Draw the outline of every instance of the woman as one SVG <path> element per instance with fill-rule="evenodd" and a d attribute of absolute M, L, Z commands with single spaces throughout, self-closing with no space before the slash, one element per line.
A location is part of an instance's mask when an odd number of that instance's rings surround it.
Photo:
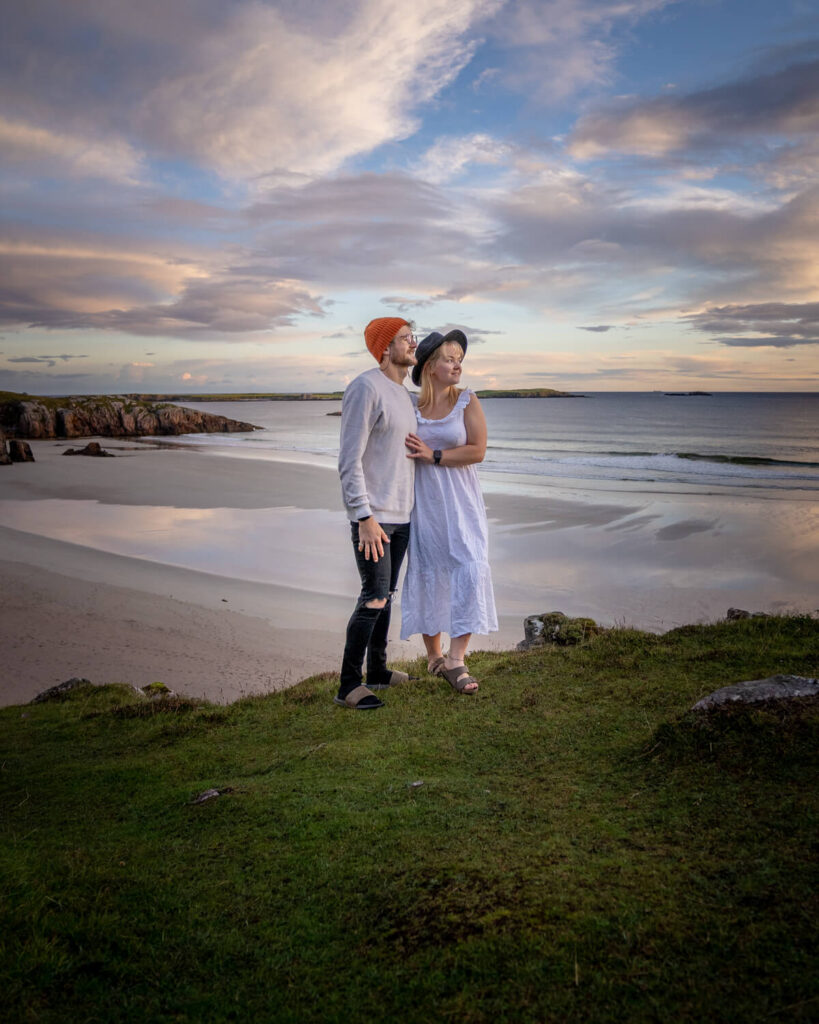
<path fill-rule="evenodd" d="M 416 407 L 417 432 L 407 435 L 408 457 L 416 461 L 415 503 L 411 519 L 409 561 L 402 596 L 402 639 L 419 632 L 423 635 L 430 673 L 442 675 L 459 694 L 474 694 L 479 686 L 463 663 L 472 633 L 487 633 L 498 629 L 487 551 L 487 519 L 475 465 L 484 459 L 487 435 L 485 418 L 477 396 L 471 390 L 457 388 L 468 341 L 462 331 L 452 330 L 445 337 L 434 331 L 418 345 L 411 379 L 422 391 L 412 399 Z M 441 646 L 441 632 L 450 634 L 450 649 L 444 656 Z"/>

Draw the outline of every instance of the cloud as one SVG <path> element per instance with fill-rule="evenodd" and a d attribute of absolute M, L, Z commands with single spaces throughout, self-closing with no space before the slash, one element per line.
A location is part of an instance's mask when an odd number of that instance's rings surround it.
<path fill-rule="evenodd" d="M 767 347 L 786 348 L 801 345 L 819 344 L 819 302 L 796 304 L 773 302 L 767 303 L 718 307 L 687 317 L 688 323 L 699 332 L 710 334 L 721 344 L 732 347 Z"/>
<path fill-rule="evenodd" d="M 460 330 L 465 334 L 470 346 L 485 344 L 491 337 L 505 335 L 504 331 L 475 327 L 461 323 L 448 321 L 434 325 L 419 328 L 418 332 L 419 336 L 426 336 L 434 330 L 444 335 L 453 330 Z"/>
<path fill-rule="evenodd" d="M 383 288 L 398 297 L 439 289 L 472 261 L 483 260 L 482 234 L 486 229 L 485 220 L 470 204 L 470 198 L 448 192 L 405 174 L 396 172 L 379 174 L 367 173 L 334 177 L 300 186 L 275 188 L 247 209 L 247 222 L 255 228 L 252 253 L 256 266 L 308 281 L 318 278 L 328 285 Z"/>
<path fill-rule="evenodd" d="M 724 189 L 697 188 L 695 197 L 674 185 L 647 195 L 612 186 L 604 172 L 560 174 L 554 169 L 491 203 L 499 225 L 494 248 L 511 263 L 523 266 L 530 284 L 549 288 L 554 300 L 596 311 L 601 320 L 611 318 L 616 308 L 604 297 L 616 294 L 620 314 L 647 311 L 647 284 L 654 292 L 654 304 L 679 308 L 747 301 L 812 301 L 817 293 L 819 258 L 819 186 L 785 197 L 767 196 L 764 201 L 729 200 Z"/>
<path fill-rule="evenodd" d="M 286 2 L 275 6 L 244 0 L 226 5 L 207 0 L 141 4 L 138 17 L 123 4 L 66 5 L 53 0 L 44 0 L 33 7 L 19 4 L 7 28 L 0 81 L 15 117 L 48 133 L 65 123 L 69 133 L 87 134 L 96 125 L 101 140 L 118 131 L 151 155 L 189 160 L 234 180 L 282 171 L 316 176 L 334 171 L 351 158 L 415 132 L 417 111 L 458 75 L 474 54 L 471 27 L 501 6 L 501 0 L 418 0 L 410 5 L 386 4 L 378 0 L 304 6 Z"/>
<path fill-rule="evenodd" d="M 380 302 L 385 305 L 394 308 L 403 315 L 410 313 L 414 310 L 422 309 L 435 305 L 431 299 L 414 298 L 397 296 L 386 296 L 381 298 Z"/>
<path fill-rule="evenodd" d="M 113 239 L 47 235 L 29 231 L 0 244 L 0 321 L 11 325 L 60 329 L 91 329 L 207 340 L 268 331 L 292 323 L 297 315 L 323 316 L 328 303 L 296 281 L 271 272 L 269 266 L 254 271 L 178 258 L 140 247 L 132 240 L 115 247 Z M 211 253 L 213 261 L 226 254 Z"/>
<path fill-rule="evenodd" d="M 472 167 L 481 165 L 495 167 L 504 166 L 509 163 L 513 150 L 509 144 L 485 133 L 474 133 L 467 136 L 440 138 L 427 150 L 423 157 L 415 166 L 415 173 L 424 180 L 439 184 L 453 180 Z"/>
<path fill-rule="evenodd" d="M 597 325 L 593 326 L 579 326 L 578 329 L 590 332 L 599 333 L 603 333 L 607 332 L 612 329 L 613 329 L 613 325 Z"/>
<path fill-rule="evenodd" d="M 297 316 L 306 315 L 324 316 L 322 301 L 310 294 L 296 283 L 287 281 L 260 281 L 256 279 L 226 277 L 186 283 L 177 299 L 167 303 L 135 306 L 128 309 L 111 309 L 93 313 L 78 313 L 61 310 L 52 310 L 31 321 L 29 326 L 67 329 L 86 328 L 125 332 L 130 334 L 167 336 L 191 340 L 227 340 L 231 336 L 259 332 L 269 332 L 278 327 L 292 324 Z"/>
<path fill-rule="evenodd" d="M 512 0 L 496 16 L 490 27 L 498 42 L 506 48 L 509 59 L 498 77 L 505 87 L 525 94 L 530 102 L 553 104 L 577 93 L 612 81 L 620 48 L 614 34 L 624 26 L 629 27 L 641 19 L 672 5 L 677 0 Z"/>
<path fill-rule="evenodd" d="M 0 117 L 0 158 L 4 165 L 21 171 L 34 169 L 46 177 L 71 177 L 109 180 L 123 185 L 139 185 L 144 172 L 144 158 L 127 141 L 110 135 L 103 140 L 55 131 Z"/>
<path fill-rule="evenodd" d="M 61 354 L 59 355 L 47 355 L 20 357 L 10 357 L 7 362 L 14 363 L 25 363 L 44 364 L 52 368 L 56 366 L 57 361 L 67 362 L 73 359 L 82 359 L 89 358 L 85 354 Z"/>
<path fill-rule="evenodd" d="M 613 152 L 660 157 L 690 149 L 711 152 L 748 141 L 758 144 L 767 136 L 797 138 L 815 136 L 819 129 L 819 47 L 818 40 L 810 57 L 800 48 L 797 58 L 789 65 L 755 73 L 725 84 L 687 94 L 625 101 L 599 108 L 580 117 L 570 136 L 568 149 L 577 159 L 596 159 Z M 777 63 L 782 61 L 782 53 L 776 51 Z"/>

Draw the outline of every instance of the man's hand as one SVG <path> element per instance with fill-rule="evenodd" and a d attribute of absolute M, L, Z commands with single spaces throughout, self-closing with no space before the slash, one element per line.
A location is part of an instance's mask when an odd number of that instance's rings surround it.
<path fill-rule="evenodd" d="M 383 544 L 390 544 L 389 538 L 373 515 L 366 520 L 359 522 L 359 537 L 358 550 L 364 552 L 365 561 L 371 559 L 376 563 L 384 554 Z"/>

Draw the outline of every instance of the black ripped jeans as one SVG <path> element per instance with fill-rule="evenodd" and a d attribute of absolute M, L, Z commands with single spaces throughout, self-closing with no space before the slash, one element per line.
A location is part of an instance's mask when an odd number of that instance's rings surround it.
<path fill-rule="evenodd" d="M 376 563 L 371 559 L 365 559 L 363 551 L 359 551 L 359 524 L 354 521 L 351 525 L 351 537 L 361 581 L 361 591 L 354 611 L 348 623 L 341 672 L 339 694 L 342 698 L 362 683 L 362 675 L 365 652 L 367 657 L 367 679 L 374 683 L 386 682 L 390 675 L 386 657 L 392 597 L 397 587 L 398 579 L 409 541 L 410 524 L 379 524 L 390 539 L 390 544 L 384 544 L 384 554 Z M 367 608 L 367 601 L 387 599 L 383 608 Z"/>

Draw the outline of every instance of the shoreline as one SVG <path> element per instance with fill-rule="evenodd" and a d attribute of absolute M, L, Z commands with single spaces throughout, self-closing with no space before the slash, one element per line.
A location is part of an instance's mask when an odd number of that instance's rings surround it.
<path fill-rule="evenodd" d="M 315 673 L 338 671 L 344 632 L 358 586 L 334 466 L 284 453 L 282 460 L 237 458 L 222 453 L 100 439 L 118 459 L 62 458 L 71 441 L 32 441 L 36 462 L 4 467 L 0 497 L 0 584 L 7 599 L 2 628 L 6 669 L 0 704 L 17 703 L 75 675 L 99 682 L 164 683 L 173 690 L 218 701 L 281 689 Z M 657 633 L 691 622 L 715 621 L 732 605 L 754 612 L 814 611 L 819 604 L 819 589 L 814 571 L 819 512 L 814 502 L 786 502 L 770 496 L 647 495 L 625 487 L 592 492 L 554 487 L 538 496 L 505 492 L 491 486 L 485 494 L 490 525 L 490 551 L 501 630 L 473 640 L 471 650 L 508 650 L 523 639 L 523 618 L 552 610 L 592 617 L 602 625 L 629 625 Z M 410 660 L 424 651 L 420 637 L 399 641 L 400 614 L 393 614 L 389 657 Z"/>

